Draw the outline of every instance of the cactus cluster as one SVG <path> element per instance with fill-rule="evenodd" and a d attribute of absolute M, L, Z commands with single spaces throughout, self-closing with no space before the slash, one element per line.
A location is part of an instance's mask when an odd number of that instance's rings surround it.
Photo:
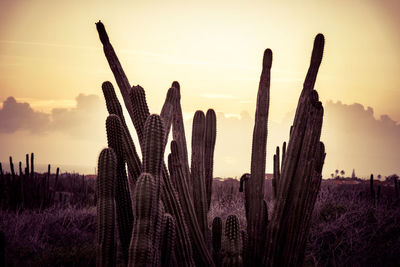
<path fill-rule="evenodd" d="M 139 85 L 131 86 L 123 70 L 102 23 L 98 22 L 96 26 L 106 57 L 122 95 L 125 105 L 137 134 L 142 154 L 141 160 L 137 153 L 119 102 L 111 82 L 104 82 L 102 87 L 109 115 L 106 122 L 108 147 L 101 152 L 99 159 L 99 175 L 97 187 L 98 231 L 97 238 L 98 266 L 117 266 L 116 255 L 121 254 L 123 264 L 129 266 L 300 266 L 304 258 L 304 249 L 310 223 L 310 218 L 321 181 L 321 173 L 325 155 L 324 147 L 320 140 L 323 112 L 322 104 L 318 100 L 318 95 L 313 88 L 323 52 L 324 38 L 321 33 L 316 37 L 310 66 L 299 101 L 288 144 L 283 144 L 281 165 L 279 147 L 274 158 L 274 192 L 275 206 L 274 211 L 270 216 L 264 195 L 265 170 L 272 53 L 270 49 L 265 50 L 257 98 L 251 162 L 251 173 L 243 175 L 240 182 L 240 191 L 244 193 L 247 229 L 241 229 L 236 214 L 227 217 L 224 228 L 221 217 L 214 218 L 210 230 L 207 217 L 211 202 L 213 173 L 213 161 L 216 136 L 216 118 L 214 110 L 196 111 L 193 122 L 190 166 L 180 101 L 180 86 L 178 82 L 173 82 L 167 93 L 165 102 L 159 115 L 150 115 L 144 89 Z M 165 165 L 164 153 L 171 127 L 173 140 L 170 144 L 171 152 Z M 114 229 L 118 229 L 118 237 L 114 236 Z M 115 253 L 117 247 L 122 253 Z"/>
<path fill-rule="evenodd" d="M 10 173 L 8 174 L 4 173 L 0 162 L 0 204 L 1 208 L 11 209 L 9 210 L 28 209 L 45 208 L 54 204 L 59 180 L 59 169 L 58 167 L 55 175 L 51 175 L 51 166 L 49 163 L 47 173 L 39 174 L 35 172 L 34 163 L 34 153 L 31 153 L 30 158 L 26 153 L 26 165 L 24 169 L 23 168 L 21 160 L 18 165 L 19 169 L 18 174 L 15 170 L 13 159 L 10 155 L 9 159 Z"/>

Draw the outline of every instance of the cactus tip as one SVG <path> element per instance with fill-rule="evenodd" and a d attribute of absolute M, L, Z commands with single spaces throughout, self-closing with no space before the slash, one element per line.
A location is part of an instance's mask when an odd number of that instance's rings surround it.
<path fill-rule="evenodd" d="M 171 87 L 174 87 L 178 89 L 179 91 L 180 89 L 180 85 L 178 81 L 175 81 L 173 82 Z"/>
<path fill-rule="evenodd" d="M 271 48 L 270 50 L 269 48 L 264 51 L 263 64 L 263 68 L 271 68 L 272 62 L 272 53 Z"/>
<path fill-rule="evenodd" d="M 312 63 L 315 63 L 320 64 L 322 60 L 324 47 L 325 41 L 324 35 L 320 33 L 315 37 L 312 55 L 312 60 L 311 58 Z"/>
<path fill-rule="evenodd" d="M 109 43 L 109 39 L 103 23 L 99 20 L 100 21 L 94 24 L 96 24 L 96 28 L 98 32 L 100 40 L 103 45 Z"/>

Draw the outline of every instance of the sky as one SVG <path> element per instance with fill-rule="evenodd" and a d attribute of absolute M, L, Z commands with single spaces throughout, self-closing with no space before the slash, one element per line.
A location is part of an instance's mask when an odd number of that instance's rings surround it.
<path fill-rule="evenodd" d="M 328 177 L 335 169 L 344 169 L 349 175 L 354 167 L 359 174 L 367 176 L 371 172 L 387 175 L 400 172 L 399 157 L 400 148 L 399 135 L 400 107 L 398 103 L 400 96 L 400 14 L 400 2 L 395 0 L 275 1 L 58 1 L 41 0 L 20 1 L 0 0 L 0 162 L 6 162 L 11 154 L 16 162 L 24 159 L 25 153 L 35 152 L 38 163 L 62 165 L 64 169 L 93 173 L 99 152 L 106 145 L 104 128 L 106 113 L 101 87 L 103 81 L 115 82 L 103 53 L 95 26 L 98 19 L 104 23 L 112 43 L 131 83 L 145 88 L 151 113 L 159 113 L 171 82 L 177 80 L 181 83 L 182 105 L 188 134 L 191 127 L 191 118 L 196 110 L 212 108 L 218 113 L 215 176 L 239 176 L 250 169 L 251 137 L 263 50 L 270 47 L 273 52 L 271 79 L 270 125 L 267 155 L 267 171 L 271 170 L 274 147 L 288 139 L 289 129 L 309 63 L 314 36 L 323 32 L 326 40 L 324 55 L 315 87 L 325 108 L 325 114 L 321 140 L 327 144 L 327 156 L 323 174 Z M 237 143 L 237 138 L 244 140 L 233 152 L 231 144 Z"/>

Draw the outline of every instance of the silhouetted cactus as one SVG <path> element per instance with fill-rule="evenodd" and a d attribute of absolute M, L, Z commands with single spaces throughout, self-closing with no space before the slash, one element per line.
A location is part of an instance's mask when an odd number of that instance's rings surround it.
<path fill-rule="evenodd" d="M 214 153 L 216 138 L 216 117 L 214 109 L 209 109 L 206 114 L 206 118 L 205 141 L 205 160 L 204 158 L 205 178 L 206 183 L 207 203 L 208 203 L 207 210 L 210 209 L 212 190 L 213 175 Z"/>
<path fill-rule="evenodd" d="M 171 175 L 175 179 L 179 195 L 182 202 L 182 208 L 185 214 L 186 221 L 188 226 L 191 239 L 193 246 L 193 251 L 196 258 L 195 258 L 197 265 L 202 266 L 213 266 L 214 264 L 211 256 L 208 250 L 203 234 L 199 225 L 191 196 L 189 194 L 188 186 L 186 183 L 187 180 L 184 175 L 184 171 L 180 157 L 178 145 L 176 141 L 171 141 L 171 153 L 168 157 L 169 168 Z"/>
<path fill-rule="evenodd" d="M 212 226 L 212 239 L 213 257 L 214 261 L 217 267 L 222 265 L 222 260 L 221 250 L 222 230 L 222 220 L 220 217 L 216 217 L 213 219 Z"/>
<path fill-rule="evenodd" d="M 160 114 L 161 119 L 162 118 L 165 130 L 164 141 L 164 145 L 166 145 L 171 127 L 175 111 L 176 101 L 178 101 L 178 89 L 174 87 L 172 87 L 168 90 L 166 98 Z"/>
<path fill-rule="evenodd" d="M 321 132 L 323 113 L 322 103 L 318 101 L 318 94 L 313 89 L 318 69 L 322 59 L 324 40 L 323 34 L 318 34 L 315 39 L 310 66 L 299 101 L 283 163 L 277 190 L 277 197 L 274 212 L 269 223 L 264 256 L 264 266 L 296 266 L 301 265 L 304 258 L 304 233 L 308 233 L 310 217 L 319 188 L 322 168 L 325 156 L 325 150 L 323 144 L 319 141 Z"/>
<path fill-rule="evenodd" d="M 225 243 L 224 241 L 225 249 L 225 254 L 222 263 L 222 267 L 241 267 L 243 263 L 241 252 L 242 245 L 241 244 L 241 238 L 239 221 L 236 215 L 229 215 L 226 220 L 225 227 Z"/>
<path fill-rule="evenodd" d="M 255 266 L 260 264 L 261 260 L 260 251 L 262 247 L 262 214 L 264 191 L 265 170 L 267 133 L 269 105 L 270 91 L 270 72 L 272 61 L 272 51 L 268 48 L 264 53 L 262 68 L 257 99 L 254 130 L 253 135 L 250 179 L 246 182 L 245 191 L 245 201 L 248 208 L 248 213 L 246 214 L 248 239 L 248 248 L 249 252 L 246 264 L 249 266 Z"/>
<path fill-rule="evenodd" d="M 115 148 L 118 162 L 127 160 L 129 172 L 136 173 L 142 172 L 136 185 L 133 204 L 135 216 L 133 231 L 129 249 L 129 265 L 154 266 L 162 265 L 195 266 L 216 266 L 207 245 L 209 234 L 207 215 L 211 199 L 213 156 L 216 132 L 215 111 L 209 110 L 206 117 L 202 111 L 196 112 L 193 125 L 191 170 L 189 169 L 186 140 L 184 133 L 182 112 L 180 104 L 180 83 L 174 82 L 169 90 L 160 116 L 150 115 L 143 88 L 135 85 L 131 88 L 106 34 L 103 23 L 99 22 L 96 26 L 108 61 L 116 79 L 137 133 L 143 156 L 143 164 L 136 158 L 134 163 L 136 167 L 135 171 L 130 170 L 129 161 L 136 153 L 129 153 L 129 146 L 134 147 L 123 129 L 127 129 L 120 106 L 110 83 L 102 84 L 108 90 L 105 96 L 109 112 L 121 116 L 112 135 L 116 135 L 116 144 L 109 146 Z M 245 192 L 245 206 L 247 222 L 247 232 L 240 233 L 237 216 L 229 216 L 225 227 L 226 243 L 226 254 L 223 266 L 241 266 L 243 261 L 241 256 L 243 247 L 246 266 L 297 266 L 302 264 L 304 257 L 304 248 L 310 224 L 311 214 L 320 185 L 322 168 L 325 156 L 325 147 L 320 141 L 323 112 L 322 104 L 318 100 L 318 94 L 313 90 L 323 52 L 324 38 L 320 33 L 315 39 L 311 62 L 299 101 L 287 148 L 284 142 L 282 150 L 282 160 L 280 165 L 279 147 L 275 156 L 274 169 L 274 193 L 276 197 L 275 209 L 269 222 L 268 210 L 264 197 L 265 166 L 269 100 L 270 72 L 272 61 L 272 52 L 268 49 L 264 52 L 263 65 L 258 92 L 252 149 L 251 174 L 242 176 L 240 190 Z M 164 214 L 163 205 L 176 224 L 176 263 L 165 258 L 166 244 L 172 240 L 161 238 Z M 168 157 L 170 177 L 163 161 L 164 151 L 172 119 L 173 139 L 171 143 L 171 153 Z M 213 244 L 214 253 L 219 249 Z M 239 241 L 243 234 L 243 244 Z"/>
<path fill-rule="evenodd" d="M 113 114 L 108 116 L 106 121 L 106 125 L 108 145 L 115 152 L 117 160 L 116 194 L 115 196 L 117 216 L 117 222 L 119 237 L 121 243 L 122 253 L 124 258 L 124 262 L 127 262 L 128 258 L 128 252 L 132 230 L 133 220 L 132 205 L 125 166 L 125 159 L 122 138 L 122 129 L 120 120 L 118 116 Z"/>
<path fill-rule="evenodd" d="M 134 144 L 130 133 L 125 121 L 122 111 L 122 108 L 118 100 L 113 87 L 110 82 L 104 82 L 102 85 L 102 90 L 106 101 L 107 109 L 110 115 L 114 114 L 118 116 L 121 122 L 122 134 L 123 146 L 126 162 L 128 167 L 129 177 L 129 185 L 132 192 L 133 192 L 135 183 L 141 172 L 141 163 Z"/>
<path fill-rule="evenodd" d="M 180 89 L 180 84 L 176 81 L 172 82 L 172 87 L 176 88 L 178 93 L 178 98 L 176 102 L 175 109 L 172 126 L 173 133 L 173 140 L 175 140 L 178 146 L 178 150 L 180 155 L 181 165 L 182 165 L 184 178 L 186 179 L 186 183 L 188 187 L 189 193 L 190 198 L 193 198 L 193 194 L 192 190 L 193 188 L 191 179 L 189 166 L 187 146 L 184 127 L 182 111 L 180 103 L 181 98 Z"/>
<path fill-rule="evenodd" d="M 115 229 L 115 195 L 117 168 L 117 159 L 114 151 L 110 148 L 105 148 L 100 154 L 98 162 L 98 175 L 96 183 L 97 201 L 97 219 L 96 252 L 96 266 L 116 266 L 116 247 L 114 235 Z"/>
<path fill-rule="evenodd" d="M 162 228 L 162 235 L 163 233 L 161 244 L 161 266 L 163 267 L 176 266 L 179 259 L 176 259 L 175 253 L 176 231 L 176 227 L 175 220 L 170 214 L 166 213 L 163 215 Z"/>
<path fill-rule="evenodd" d="M 136 184 L 134 196 L 134 214 L 135 220 L 134 222 L 132 236 L 129 249 L 129 261 L 128 266 L 153 266 L 154 260 L 154 243 L 153 243 L 155 231 L 155 219 L 157 211 L 157 205 L 156 187 L 157 187 L 155 179 L 151 174 L 142 172 Z"/>
<path fill-rule="evenodd" d="M 208 234 L 208 228 L 207 217 L 208 207 L 206 187 L 205 172 L 204 164 L 205 154 L 205 117 L 203 111 L 196 111 L 193 121 L 192 136 L 192 145 L 191 168 L 191 178 L 193 186 L 193 191 L 194 207 L 196 212 L 196 216 L 201 230 L 205 239 L 207 238 Z"/>
<path fill-rule="evenodd" d="M 375 196 L 374 183 L 374 179 L 373 174 L 371 174 L 370 179 L 370 194 L 371 202 L 374 203 L 375 201 Z"/>

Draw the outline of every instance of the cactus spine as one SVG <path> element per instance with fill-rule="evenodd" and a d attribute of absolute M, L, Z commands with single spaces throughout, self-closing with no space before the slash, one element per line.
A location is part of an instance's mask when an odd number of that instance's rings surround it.
<path fill-rule="evenodd" d="M 98 162 L 98 175 L 96 188 L 97 200 L 97 218 L 96 253 L 96 266 L 116 266 L 116 250 L 114 234 L 115 230 L 115 188 L 117 164 L 117 159 L 115 154 L 111 148 L 105 148 L 100 154 Z"/>

